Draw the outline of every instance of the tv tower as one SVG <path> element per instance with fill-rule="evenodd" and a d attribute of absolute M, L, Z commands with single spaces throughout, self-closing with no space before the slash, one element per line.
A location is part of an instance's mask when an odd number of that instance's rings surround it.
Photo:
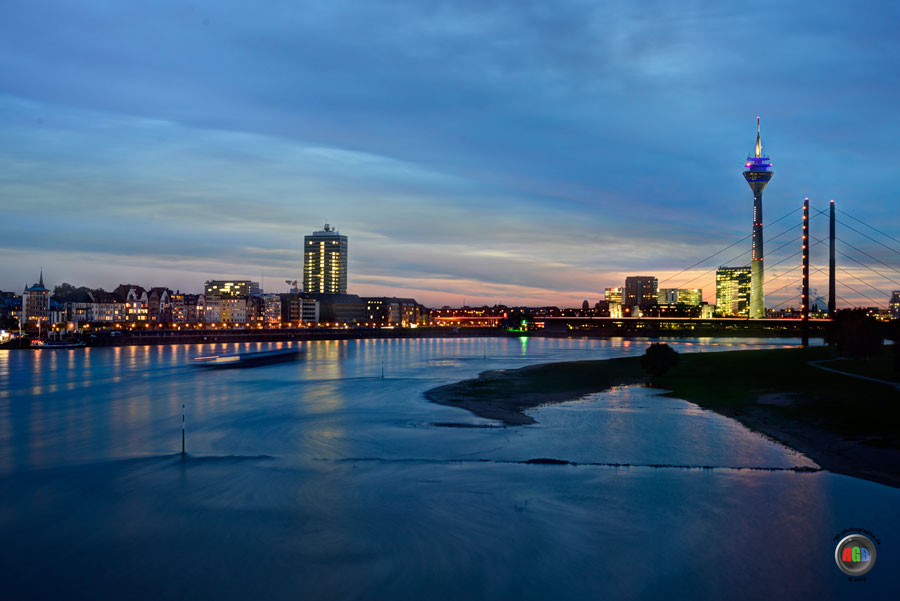
<path fill-rule="evenodd" d="M 745 164 L 746 169 L 743 174 L 754 194 L 751 269 L 751 288 L 749 314 L 749 318 L 765 318 L 765 301 L 763 284 L 764 280 L 763 223 L 762 194 L 767 184 L 774 174 L 769 157 L 763 155 L 760 134 L 760 117 L 757 117 L 757 134 L 755 156 L 749 156 Z"/>

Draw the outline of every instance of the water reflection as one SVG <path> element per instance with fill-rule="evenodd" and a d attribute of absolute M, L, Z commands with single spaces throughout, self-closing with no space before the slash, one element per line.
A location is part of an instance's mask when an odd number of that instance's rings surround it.
<path fill-rule="evenodd" d="M 425 339 L 287 343 L 307 350 L 303 361 L 257 369 L 211 372 L 192 369 L 191 358 L 212 352 L 270 348 L 262 343 L 92 349 L 64 354 L 0 352 L 0 533 L 0 575 L 13 598 L 65 598 L 71 590 L 91 590 L 106 598 L 396 598 L 400 599 L 521 598 L 842 598 L 842 581 L 829 556 L 831 535 L 847 526 L 870 527 L 886 541 L 900 537 L 894 489 L 826 473 L 527 465 L 512 462 L 550 456 L 576 462 L 784 468 L 812 463 L 724 418 L 643 388 L 626 387 L 534 411 L 539 423 L 525 428 L 439 428 L 434 422 L 486 423 L 462 410 L 429 404 L 421 394 L 433 386 L 477 375 L 481 371 L 545 362 L 641 354 L 647 341 L 524 338 L 518 339 Z M 886 597 L 900 572 L 899 556 L 885 553 L 865 590 L 873 598 Z M 732 340 L 671 341 L 683 352 L 731 348 Z M 182 403 L 186 411 L 188 458 L 180 458 Z M 784 341 L 740 340 L 749 349 Z M 98 578 L 98 564 L 115 577 Z M 697 556 L 705 557 L 704 570 L 696 570 Z"/>

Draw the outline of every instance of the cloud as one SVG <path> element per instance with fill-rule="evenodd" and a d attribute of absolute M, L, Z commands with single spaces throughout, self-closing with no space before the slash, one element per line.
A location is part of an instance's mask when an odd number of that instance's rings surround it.
<path fill-rule="evenodd" d="M 763 142 L 775 161 L 776 176 L 766 193 L 767 221 L 794 210 L 805 195 L 823 205 L 830 198 L 889 229 L 900 225 L 894 207 L 898 74 L 897 7 L 865 2 L 843 9 L 820 3 L 730 3 L 454 2 L 271 2 L 262 10 L 228 1 L 191 3 L 173 1 L 128 3 L 8 2 L 0 28 L 0 246 L 67 264 L 73 252 L 108 258 L 98 280 L 124 279 L 129 265 L 145 265 L 189 288 L 216 274 L 274 272 L 297 278 L 301 235 L 329 220 L 351 236 L 351 285 L 400 285 L 455 297 L 463 286 L 532 299 L 558 298 L 560 305 L 615 284 L 628 272 L 673 274 L 749 232 L 751 197 L 740 173 L 743 154 L 753 146 L 753 116 L 763 114 Z M 0 284 L 12 287 L 34 269 L 25 262 L 0 264 Z"/>

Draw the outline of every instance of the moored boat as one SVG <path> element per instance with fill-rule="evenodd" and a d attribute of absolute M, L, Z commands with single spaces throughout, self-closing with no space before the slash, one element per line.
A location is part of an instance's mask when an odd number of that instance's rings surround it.
<path fill-rule="evenodd" d="M 298 360 L 304 352 L 299 349 L 280 349 L 276 350 L 220 355 L 203 356 L 194 358 L 193 364 L 198 367 L 211 368 L 245 368 Z"/>
<path fill-rule="evenodd" d="M 31 348 L 42 349 L 68 349 L 83 348 L 86 346 L 84 342 L 58 341 L 43 341 L 35 340 L 30 343 Z"/>

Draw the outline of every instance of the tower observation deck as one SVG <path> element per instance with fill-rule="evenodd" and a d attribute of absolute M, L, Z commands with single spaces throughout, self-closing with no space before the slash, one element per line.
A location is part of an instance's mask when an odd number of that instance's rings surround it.
<path fill-rule="evenodd" d="M 763 210 L 762 201 L 763 191 L 774 174 L 771 160 L 763 154 L 760 135 L 760 118 L 757 116 L 757 134 L 755 154 L 748 156 L 743 174 L 754 195 L 753 212 L 752 246 L 751 267 L 751 288 L 749 314 L 749 318 L 765 318 L 765 301 L 763 285 L 764 279 L 763 218 Z"/>

